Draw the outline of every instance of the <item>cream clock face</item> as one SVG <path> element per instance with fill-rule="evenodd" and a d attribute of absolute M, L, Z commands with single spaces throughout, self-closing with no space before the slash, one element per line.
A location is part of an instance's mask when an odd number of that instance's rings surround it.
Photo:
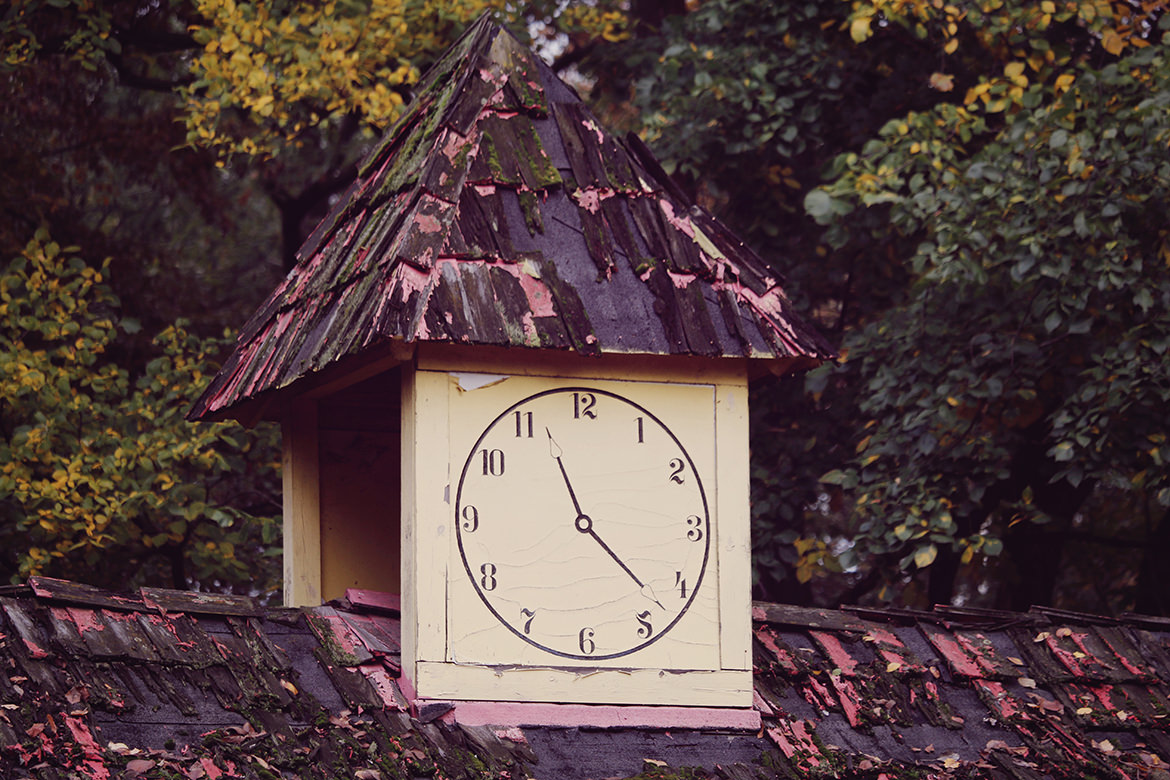
<path fill-rule="evenodd" d="M 704 478 L 681 440 L 653 411 L 617 393 L 584 383 L 531 394 L 502 409 L 477 438 L 462 467 L 455 497 L 456 538 L 465 573 L 485 608 L 517 637 L 552 656 L 587 661 L 619 658 L 648 647 L 673 630 L 702 591 L 711 551 L 711 520 Z"/>

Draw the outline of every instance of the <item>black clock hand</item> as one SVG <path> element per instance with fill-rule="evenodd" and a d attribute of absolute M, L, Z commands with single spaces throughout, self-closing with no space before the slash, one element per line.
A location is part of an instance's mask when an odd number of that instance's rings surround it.
<path fill-rule="evenodd" d="M 584 516 L 580 505 L 571 484 L 561 458 L 562 450 L 556 443 L 547 427 L 545 432 L 548 436 L 550 444 L 550 454 L 557 462 L 575 510 L 579 518 Z"/>
<path fill-rule="evenodd" d="M 616 553 L 608 546 L 592 528 L 593 522 L 589 516 L 583 513 L 568 476 L 561 457 L 562 450 L 556 443 L 547 427 L 546 432 L 550 442 L 550 454 L 557 462 L 577 515 L 575 526 L 579 532 L 590 535 L 613 560 L 622 568 L 639 587 L 644 595 L 657 604 L 660 608 L 666 609 L 655 596 L 652 589 L 641 581 Z"/>

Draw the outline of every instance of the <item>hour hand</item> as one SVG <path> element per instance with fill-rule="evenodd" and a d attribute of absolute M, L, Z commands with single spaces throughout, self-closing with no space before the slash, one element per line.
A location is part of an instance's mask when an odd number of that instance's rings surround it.
<path fill-rule="evenodd" d="M 579 517 L 583 515 L 581 507 L 572 486 L 564 466 L 561 458 L 562 450 L 553 438 L 548 428 L 546 426 L 546 433 L 548 436 L 550 444 L 550 455 L 556 460 L 575 510 Z"/>

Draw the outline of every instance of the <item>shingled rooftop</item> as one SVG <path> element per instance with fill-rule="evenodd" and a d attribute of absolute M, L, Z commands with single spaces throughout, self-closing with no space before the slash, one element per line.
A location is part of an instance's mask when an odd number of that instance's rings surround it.
<path fill-rule="evenodd" d="M 781 366 L 814 364 L 833 355 L 832 347 L 796 316 L 775 272 L 720 223 L 680 192 L 638 138 L 618 139 L 608 134 L 571 89 L 508 32 L 484 15 L 421 80 L 414 101 L 361 166 L 357 180 L 299 251 L 297 265 L 243 328 L 235 351 L 191 413 L 192 420 L 238 416 L 241 403 L 265 403 L 275 391 L 361 356 L 368 359 L 391 346 L 433 342 L 573 351 L 585 355 L 611 354 L 696 355 L 772 359 Z"/>
<path fill-rule="evenodd" d="M 208 778 L 408 778 L 569 780 L 634 777 L 754 778 L 989 778 L 1157 778 L 1170 778 L 1170 620 L 1129 615 L 1117 620 L 1043 610 L 1020 614 L 939 608 L 932 612 L 806 609 L 759 603 L 754 608 L 755 705 L 763 720 L 758 732 L 739 732 L 619 725 L 609 729 L 460 723 L 458 702 L 413 709 L 399 680 L 399 616 L 392 596 L 353 590 L 341 601 L 312 609 L 263 609 L 248 598 L 151 589 L 121 595 L 57 580 L 34 578 L 26 585 L 0 588 L 0 778 Z"/>

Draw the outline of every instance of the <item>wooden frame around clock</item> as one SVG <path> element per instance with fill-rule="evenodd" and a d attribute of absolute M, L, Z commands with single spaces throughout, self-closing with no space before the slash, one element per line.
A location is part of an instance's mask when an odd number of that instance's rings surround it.
<path fill-rule="evenodd" d="M 420 699 L 448 700 L 673 705 L 746 708 L 751 706 L 750 571 L 746 362 L 612 357 L 584 359 L 556 354 L 535 362 L 456 349 L 421 349 L 414 367 L 403 367 L 402 506 L 403 671 Z M 628 477 L 621 502 L 604 501 L 611 482 L 644 461 L 651 477 Z M 613 428 L 578 421 L 572 413 L 587 394 Z M 532 543 L 525 565 L 508 560 L 508 538 L 521 536 Z M 642 502 L 639 520 L 617 525 L 615 505 Z M 610 444 L 614 436 L 644 437 L 626 456 Z M 477 537 L 491 515 L 497 537 L 489 543 Z M 499 529 L 528 510 L 538 515 L 506 531 Z M 655 484 L 642 498 L 630 499 L 631 485 Z M 662 521 L 646 521 L 646 508 L 660 506 Z M 589 565 L 591 587 L 581 586 L 584 565 Z M 507 595 L 498 577 L 519 584 Z M 515 492 L 528 492 L 527 503 L 511 501 Z M 473 543 L 493 552 L 468 552 Z M 485 592 L 476 571 L 493 587 Z M 559 563 L 551 559 L 572 548 Z"/>

